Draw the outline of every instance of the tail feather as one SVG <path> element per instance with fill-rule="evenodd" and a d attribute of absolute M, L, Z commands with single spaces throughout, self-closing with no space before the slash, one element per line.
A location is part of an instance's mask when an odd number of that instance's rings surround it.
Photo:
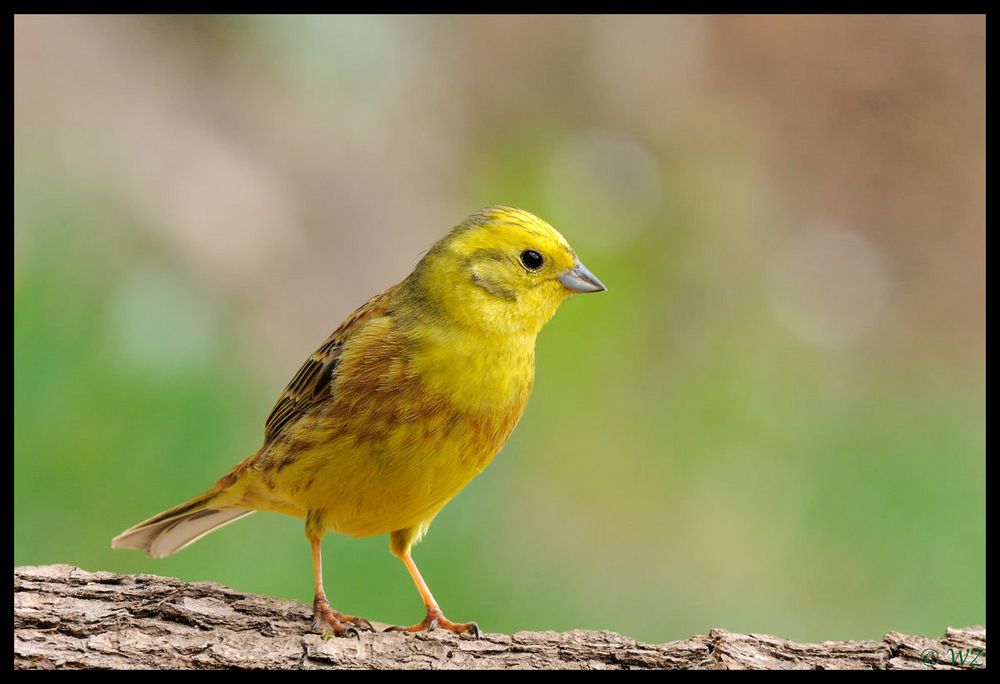
<path fill-rule="evenodd" d="M 169 555 L 185 547 L 211 532 L 231 522 L 250 514 L 253 510 L 214 506 L 215 495 L 206 494 L 157 515 L 126 530 L 114 538 L 111 544 L 112 548 L 134 548 L 144 550 L 151 557 L 157 558 Z"/>

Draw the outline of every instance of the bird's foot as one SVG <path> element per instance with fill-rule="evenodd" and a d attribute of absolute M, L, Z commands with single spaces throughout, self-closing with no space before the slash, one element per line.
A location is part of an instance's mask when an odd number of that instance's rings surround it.
<path fill-rule="evenodd" d="M 315 630 L 322 627 L 324 623 L 330 627 L 334 636 L 352 636 L 360 638 L 359 630 L 370 631 L 375 631 L 370 622 L 362 617 L 346 615 L 332 609 L 325 595 L 321 593 L 314 598 L 314 621 L 312 627 Z"/>
<path fill-rule="evenodd" d="M 429 611 L 426 617 L 421 622 L 408 627 L 398 626 L 389 627 L 384 630 L 387 632 L 415 632 L 432 631 L 436 629 L 444 629 L 455 633 L 459 635 L 470 634 L 474 638 L 478 640 L 481 636 L 480 630 L 476 622 L 471 621 L 466 623 L 454 623 L 444 617 L 440 611 Z"/>

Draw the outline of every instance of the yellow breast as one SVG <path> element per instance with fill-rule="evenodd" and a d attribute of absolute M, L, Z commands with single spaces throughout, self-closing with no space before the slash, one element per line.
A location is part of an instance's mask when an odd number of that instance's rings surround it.
<path fill-rule="evenodd" d="M 328 400 L 315 412 L 301 418 L 273 448 L 261 477 L 271 497 L 301 512 L 320 511 L 324 527 L 359 537 L 408 528 L 428 520 L 491 462 L 519 420 L 531 390 L 534 371 L 534 339 L 507 339 L 486 344 L 476 335 L 460 331 L 423 329 L 418 340 L 388 323 L 365 344 L 355 344 L 344 351 Z"/>

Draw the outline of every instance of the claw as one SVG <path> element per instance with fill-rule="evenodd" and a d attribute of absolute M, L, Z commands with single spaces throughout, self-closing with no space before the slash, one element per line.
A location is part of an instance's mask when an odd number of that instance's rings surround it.
<path fill-rule="evenodd" d="M 329 626 L 332 631 L 324 633 L 323 638 L 327 639 L 333 636 L 353 636 L 361 640 L 360 630 L 375 631 L 369 620 L 356 616 L 346 615 L 332 609 L 324 595 L 317 595 L 314 601 L 314 621 L 312 625 L 313 631 L 324 626 Z"/>
<path fill-rule="evenodd" d="M 441 629 L 449 631 L 459 635 L 470 634 L 476 639 L 481 638 L 481 633 L 477 623 L 473 622 L 463 623 L 455 623 L 448 620 L 442 615 L 433 613 L 429 613 L 422 622 L 408 627 L 400 626 L 391 626 L 386 628 L 384 632 L 428 632 Z"/>
<path fill-rule="evenodd" d="M 347 624 L 335 620 L 328 623 L 330 630 L 325 630 L 322 636 L 324 640 L 336 637 L 352 636 L 360 640 L 361 638 L 359 630 L 352 625 Z"/>

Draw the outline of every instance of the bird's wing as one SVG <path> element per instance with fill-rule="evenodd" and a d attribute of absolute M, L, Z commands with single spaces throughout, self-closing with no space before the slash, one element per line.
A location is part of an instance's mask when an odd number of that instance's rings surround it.
<path fill-rule="evenodd" d="M 293 422 L 318 401 L 328 396 L 344 343 L 369 320 L 386 313 L 386 303 L 391 290 L 374 297 L 351 314 L 304 363 L 278 398 L 265 423 L 265 447 L 273 443 L 287 425 Z"/>

